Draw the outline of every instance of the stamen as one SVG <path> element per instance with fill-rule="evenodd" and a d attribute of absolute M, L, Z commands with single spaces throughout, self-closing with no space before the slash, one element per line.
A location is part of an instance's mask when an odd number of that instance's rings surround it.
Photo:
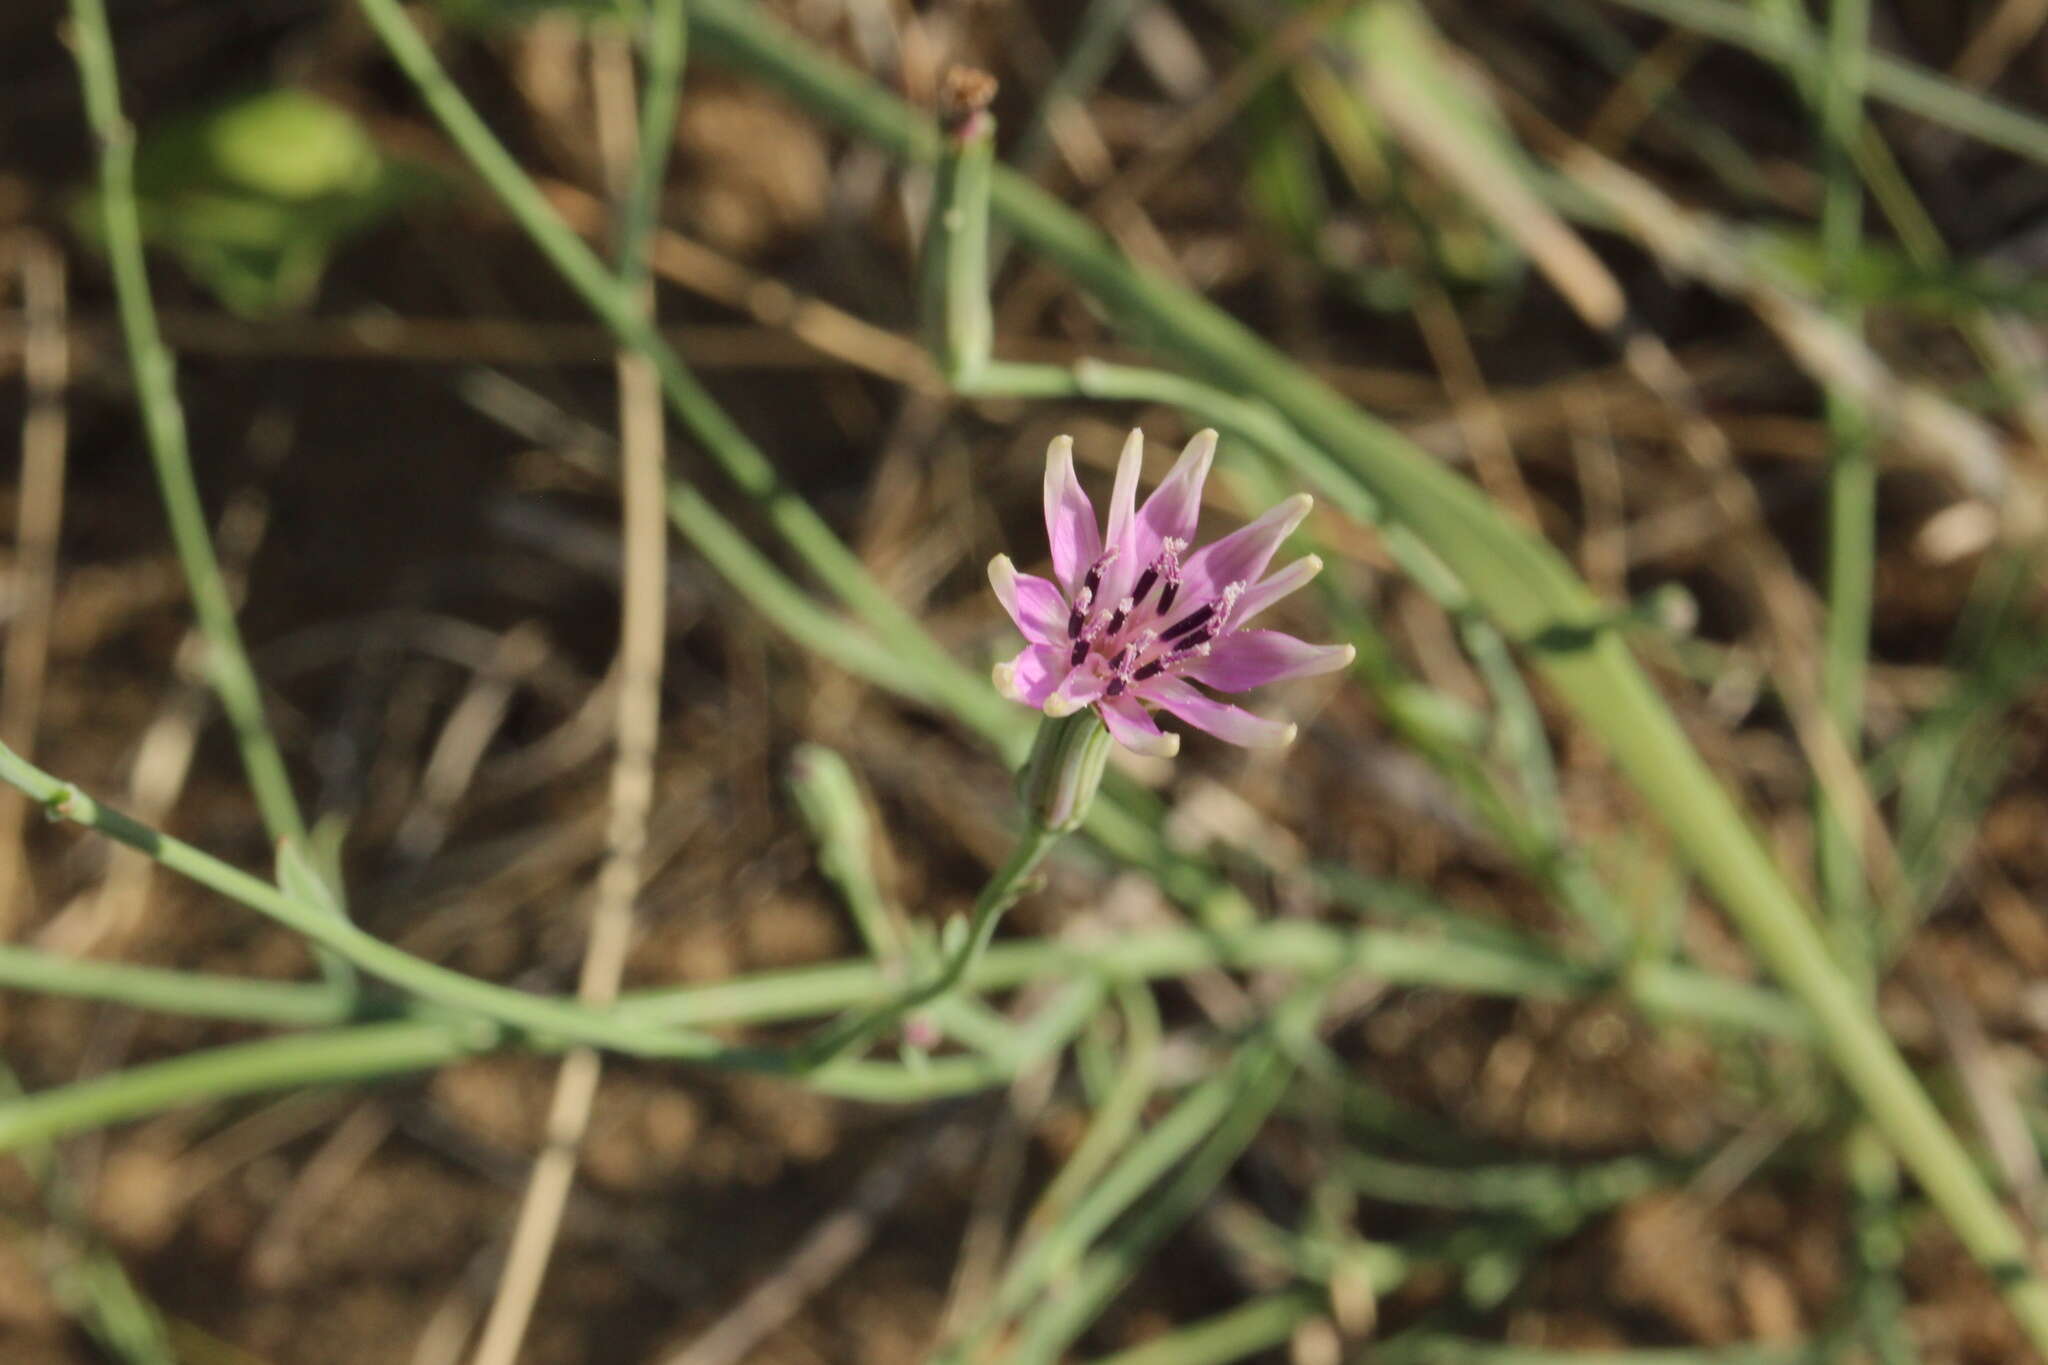
<path fill-rule="evenodd" d="M 1130 600 L 1134 607 L 1145 599 L 1159 577 L 1156 565 L 1144 570 L 1135 584 Z"/>
<path fill-rule="evenodd" d="M 1089 652 L 1090 642 L 1085 639 L 1078 639 L 1074 642 L 1070 655 L 1070 668 L 1080 666 Z"/>
<path fill-rule="evenodd" d="M 1199 628 L 1209 621 L 1216 613 L 1216 603 L 1206 604 L 1165 629 L 1160 637 L 1166 641 L 1172 641 Z"/>
<path fill-rule="evenodd" d="M 1114 675 L 1105 688 L 1106 695 L 1113 698 L 1122 695 L 1141 672 L 1134 671 L 1134 666 L 1156 639 L 1156 633 L 1148 630 L 1122 646 L 1110 661 L 1110 669 Z"/>
<path fill-rule="evenodd" d="M 1212 652 L 1213 638 L 1205 636 L 1197 642 L 1186 647 L 1174 650 L 1137 668 L 1132 675 L 1132 682 L 1144 682 L 1184 663 L 1206 657 Z"/>
<path fill-rule="evenodd" d="M 1246 589 L 1247 585 L 1243 580 L 1225 585 L 1217 618 L 1217 624 L 1219 631 L 1225 624 L 1231 612 Z"/>
<path fill-rule="evenodd" d="M 1117 558 L 1119 551 L 1114 545 L 1104 551 L 1090 567 L 1084 576 L 1083 590 L 1091 599 L 1100 589 L 1103 572 Z"/>
<path fill-rule="evenodd" d="M 1126 597 L 1119 604 L 1107 623 L 1105 633 L 1113 637 L 1122 629 L 1130 613 L 1134 610 L 1136 600 L 1132 597 Z"/>
<path fill-rule="evenodd" d="M 1148 569 L 1143 582 L 1147 589 L 1155 569 L 1164 582 L 1157 611 L 1161 616 L 1169 611 L 1177 595 L 1181 579 L 1180 555 L 1187 548 L 1187 540 L 1169 537 L 1161 539 L 1161 551 L 1152 568 Z M 1142 598 L 1143 592 L 1135 594 Z"/>

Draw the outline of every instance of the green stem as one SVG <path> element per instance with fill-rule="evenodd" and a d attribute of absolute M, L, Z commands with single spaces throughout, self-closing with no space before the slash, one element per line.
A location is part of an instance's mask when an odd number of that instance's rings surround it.
<path fill-rule="evenodd" d="M 987 953 L 1002 914 L 1020 897 L 1033 873 L 1062 836 L 1033 821 L 1021 833 L 1006 862 L 986 882 L 971 911 L 966 934 L 934 976 L 874 1010 L 861 1012 L 828 1028 L 798 1051 L 798 1069 L 813 1068 L 873 1039 L 915 1011 L 939 1001 L 957 989 Z"/>
<path fill-rule="evenodd" d="M 885 898 L 876 879 L 871 852 L 875 822 L 851 767 L 839 753 L 822 745 L 807 742 L 798 747 L 789 765 L 789 785 L 798 813 L 812 836 L 818 870 L 837 889 L 853 920 L 869 957 L 879 962 L 898 963 L 911 959 L 915 947 Z"/>
<path fill-rule="evenodd" d="M 621 207 L 616 249 L 620 287 L 631 297 L 643 290 L 651 278 L 651 244 L 657 230 L 669 156 L 673 146 L 687 48 L 688 18 L 685 0 L 653 0 L 638 47 L 647 65 L 634 171 Z"/>
<path fill-rule="evenodd" d="M 166 867 L 273 919 L 370 974 L 426 1000 L 483 1017 L 470 1025 L 485 1040 L 495 1040 L 499 1030 L 486 1020 L 553 1040 L 582 1043 L 634 1055 L 666 1057 L 748 1069 L 781 1070 L 787 1059 L 775 1055 L 727 1047 L 707 1036 L 643 1027 L 572 1003 L 498 986 L 430 963 L 375 937 L 325 909 L 291 897 L 274 886 L 100 805 L 75 787 L 51 777 L 0 744 L 0 780 L 24 792 L 54 818 L 70 820 L 144 852 Z"/>
<path fill-rule="evenodd" d="M 1001 993 L 1040 981 L 1086 976 L 1115 981 L 1163 980 L 1214 969 L 1353 973 L 1396 986 L 1545 1000 L 1579 999 L 1616 989 L 1655 1018 L 1765 1037 L 1810 1040 L 1811 1020 L 1795 1004 L 1773 991 L 1675 965 L 1645 962 L 1618 975 L 1610 969 L 1566 963 L 1530 944 L 1467 942 L 1440 934 L 1343 927 L 1282 919 L 1222 932 L 1194 928 L 1149 931 L 1085 946 L 1028 940 L 993 944 L 970 966 L 962 987 L 979 994 Z M 87 998 L 197 1017 L 305 1027 L 360 1018 L 360 1011 L 316 986 L 243 979 L 124 964 L 84 962 L 28 947 L 0 948 L 0 987 Z M 894 965 L 865 959 L 785 969 L 702 986 L 647 990 L 622 997 L 615 1015 L 643 1030 L 772 1024 L 885 1004 L 900 985 Z"/>
<path fill-rule="evenodd" d="M 10 1151 L 175 1108 L 271 1090 L 357 1082 L 433 1069 L 490 1049 L 495 1043 L 466 1020 L 424 1018 L 353 1026 L 233 1045 L 146 1065 L 0 1103 L 0 1151 Z M 1015 1069 L 1035 1064 L 1064 1046 L 1101 1005 L 1102 987 L 1094 980 L 1074 982 L 1019 1031 L 1007 1062 L 979 1055 L 935 1058 L 916 1068 L 845 1059 L 804 1077 L 806 1087 L 828 1094 L 878 1103 L 913 1103 L 995 1087 L 1011 1080 Z M 565 1038 L 528 1038 L 528 1051 L 558 1051 L 572 1040 Z"/>
<path fill-rule="evenodd" d="M 176 387 L 174 360 L 159 331 L 147 277 L 134 185 L 134 131 L 122 113 L 114 49 L 102 0 L 71 0 L 72 40 L 84 90 L 88 118 L 100 147 L 99 186 L 102 222 L 120 318 L 160 492 L 206 650 L 207 669 L 235 735 L 253 795 L 272 838 L 305 841 L 306 832 L 281 755 L 264 716 L 261 692 L 241 639 L 231 596 L 214 551 L 190 459 L 186 427 Z"/>
<path fill-rule="evenodd" d="M 1877 469 L 1867 417 L 1851 395 L 1831 390 L 1825 398 L 1832 453 L 1829 462 L 1827 599 L 1822 668 L 1823 703 L 1843 742 L 1855 752 L 1861 749 L 1865 679 L 1873 606 Z M 1861 246 L 1862 197 L 1854 156 L 1862 125 L 1861 106 L 1869 23 L 1868 0 L 1833 0 L 1830 16 L 1829 61 L 1818 74 L 1817 102 L 1827 180 L 1820 227 L 1828 290 L 1837 300 L 1831 312 L 1848 327 L 1861 330 L 1861 310 L 1845 297 Z M 1855 813 L 1839 808 L 1822 793 L 1818 797 L 1817 851 L 1820 891 L 1843 966 L 1868 988 L 1877 938 L 1869 919 L 1873 906 L 1865 891 L 1863 836 Z"/>
<path fill-rule="evenodd" d="M 324 986 L 262 980 L 74 958 L 14 945 L 0 945 L 0 987 L 51 995 L 115 1001 L 133 1008 L 170 1014 L 296 1027 L 311 1027 L 346 1022 L 357 1016 L 358 1003 Z"/>
<path fill-rule="evenodd" d="M 994 155 L 994 120 L 983 109 L 964 111 L 959 129 L 947 136 L 934 179 L 933 196 L 921 251 L 921 290 L 928 343 L 946 380 L 958 388 L 972 388 L 991 358 L 994 330 L 989 295 L 988 256 L 989 187 Z"/>

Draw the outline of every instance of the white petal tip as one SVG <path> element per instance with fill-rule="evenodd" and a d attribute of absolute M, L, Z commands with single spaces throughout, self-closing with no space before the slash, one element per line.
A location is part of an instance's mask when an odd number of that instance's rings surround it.
<path fill-rule="evenodd" d="M 987 571 L 990 582 L 1000 597 L 1013 591 L 1017 574 L 1014 564 L 1006 554 L 999 554 L 992 558 L 987 567 Z"/>
<path fill-rule="evenodd" d="M 1285 727 L 1276 744 L 1275 748 L 1283 748 L 1290 747 L 1295 741 L 1299 733 L 1297 724 L 1289 723 Z"/>
<path fill-rule="evenodd" d="M 1070 457 L 1073 447 L 1073 437 L 1063 434 L 1053 437 L 1048 447 L 1048 458 L 1064 456 Z"/>
<path fill-rule="evenodd" d="M 1061 694 L 1055 693 L 1046 699 L 1042 708 L 1044 715 L 1057 719 L 1071 715 L 1080 709 L 1080 704 Z"/>
<path fill-rule="evenodd" d="M 1339 667 L 1348 667 L 1356 661 L 1357 651 L 1355 646 L 1347 644 L 1342 647 L 1342 653 Z"/>
<path fill-rule="evenodd" d="M 1312 578 L 1322 572 L 1325 567 L 1325 562 L 1319 555 L 1311 554 L 1303 558 L 1304 572 L 1307 578 Z"/>
<path fill-rule="evenodd" d="M 1014 666 L 1007 662 L 999 662 L 992 668 L 991 681 L 996 691 L 1006 699 L 1017 700 L 1014 684 Z"/>
<path fill-rule="evenodd" d="M 1176 757 L 1180 750 L 1181 736 L 1171 732 L 1160 731 L 1152 734 L 1133 734 L 1121 742 L 1130 753 L 1144 758 L 1169 759 Z"/>

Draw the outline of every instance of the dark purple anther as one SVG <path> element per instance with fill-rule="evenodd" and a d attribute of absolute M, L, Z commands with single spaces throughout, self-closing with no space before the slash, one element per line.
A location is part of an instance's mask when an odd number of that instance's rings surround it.
<path fill-rule="evenodd" d="M 1127 597 L 1116 608 L 1105 629 L 1105 633 L 1112 637 L 1121 631 L 1135 605 L 1134 599 Z"/>
<path fill-rule="evenodd" d="M 1170 610 L 1177 595 L 1181 572 L 1180 553 L 1186 549 L 1186 540 L 1168 537 L 1162 540 L 1160 554 L 1141 579 L 1141 584 L 1135 596 L 1141 600 L 1156 576 L 1164 579 L 1156 615 L 1163 615 Z"/>
<path fill-rule="evenodd" d="M 1089 641 L 1082 639 L 1076 639 L 1070 654 L 1070 668 L 1080 666 L 1087 656 L 1089 649 Z"/>
<path fill-rule="evenodd" d="M 1164 630 L 1161 635 L 1162 640 L 1171 641 L 1199 628 L 1209 621 L 1215 614 L 1215 603 L 1204 605 Z"/>
<path fill-rule="evenodd" d="M 1107 566 L 1114 561 L 1118 553 L 1114 546 L 1103 552 L 1084 574 L 1082 592 L 1091 604 L 1101 585 L 1102 575 Z"/>
<path fill-rule="evenodd" d="M 1130 600 L 1134 607 L 1143 602 L 1158 579 L 1158 570 L 1156 565 L 1145 569 L 1134 585 Z"/>

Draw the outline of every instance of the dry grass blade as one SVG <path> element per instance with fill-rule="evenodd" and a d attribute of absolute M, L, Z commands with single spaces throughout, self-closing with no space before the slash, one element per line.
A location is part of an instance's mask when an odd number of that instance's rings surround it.
<path fill-rule="evenodd" d="M 65 391 L 69 383 L 69 353 L 65 338 L 67 301 L 64 257 L 40 236 L 24 231 L 0 244 L 0 260 L 11 257 L 20 285 L 25 328 L 23 364 L 29 401 L 20 432 L 21 468 L 16 524 L 16 558 L 4 661 L 0 661 L 0 740 L 25 753 L 33 753 L 48 660 L 59 538 L 62 523 L 68 428 Z M 12 790 L 0 795 L 0 940 L 11 936 L 24 859 L 19 840 L 27 802 Z"/>
<path fill-rule="evenodd" d="M 666 635 L 667 580 L 664 427 L 661 390 L 652 363 L 640 353 L 621 350 L 617 364 L 621 436 L 622 606 L 617 663 L 617 706 L 605 858 L 599 875 L 577 998 L 589 1005 L 606 1005 L 617 997 L 634 931 L 634 903 L 642 887 L 660 719 L 660 693 Z M 546 1145 L 535 1165 L 516 1221 L 498 1291 L 473 1359 L 476 1365 L 514 1365 L 557 1237 L 603 1066 L 594 1049 L 576 1049 L 566 1057 L 558 1075 L 546 1129 Z M 627 199 L 638 158 L 632 51 L 626 38 L 608 33 L 592 39 L 591 74 L 605 159 L 619 199 Z"/>

